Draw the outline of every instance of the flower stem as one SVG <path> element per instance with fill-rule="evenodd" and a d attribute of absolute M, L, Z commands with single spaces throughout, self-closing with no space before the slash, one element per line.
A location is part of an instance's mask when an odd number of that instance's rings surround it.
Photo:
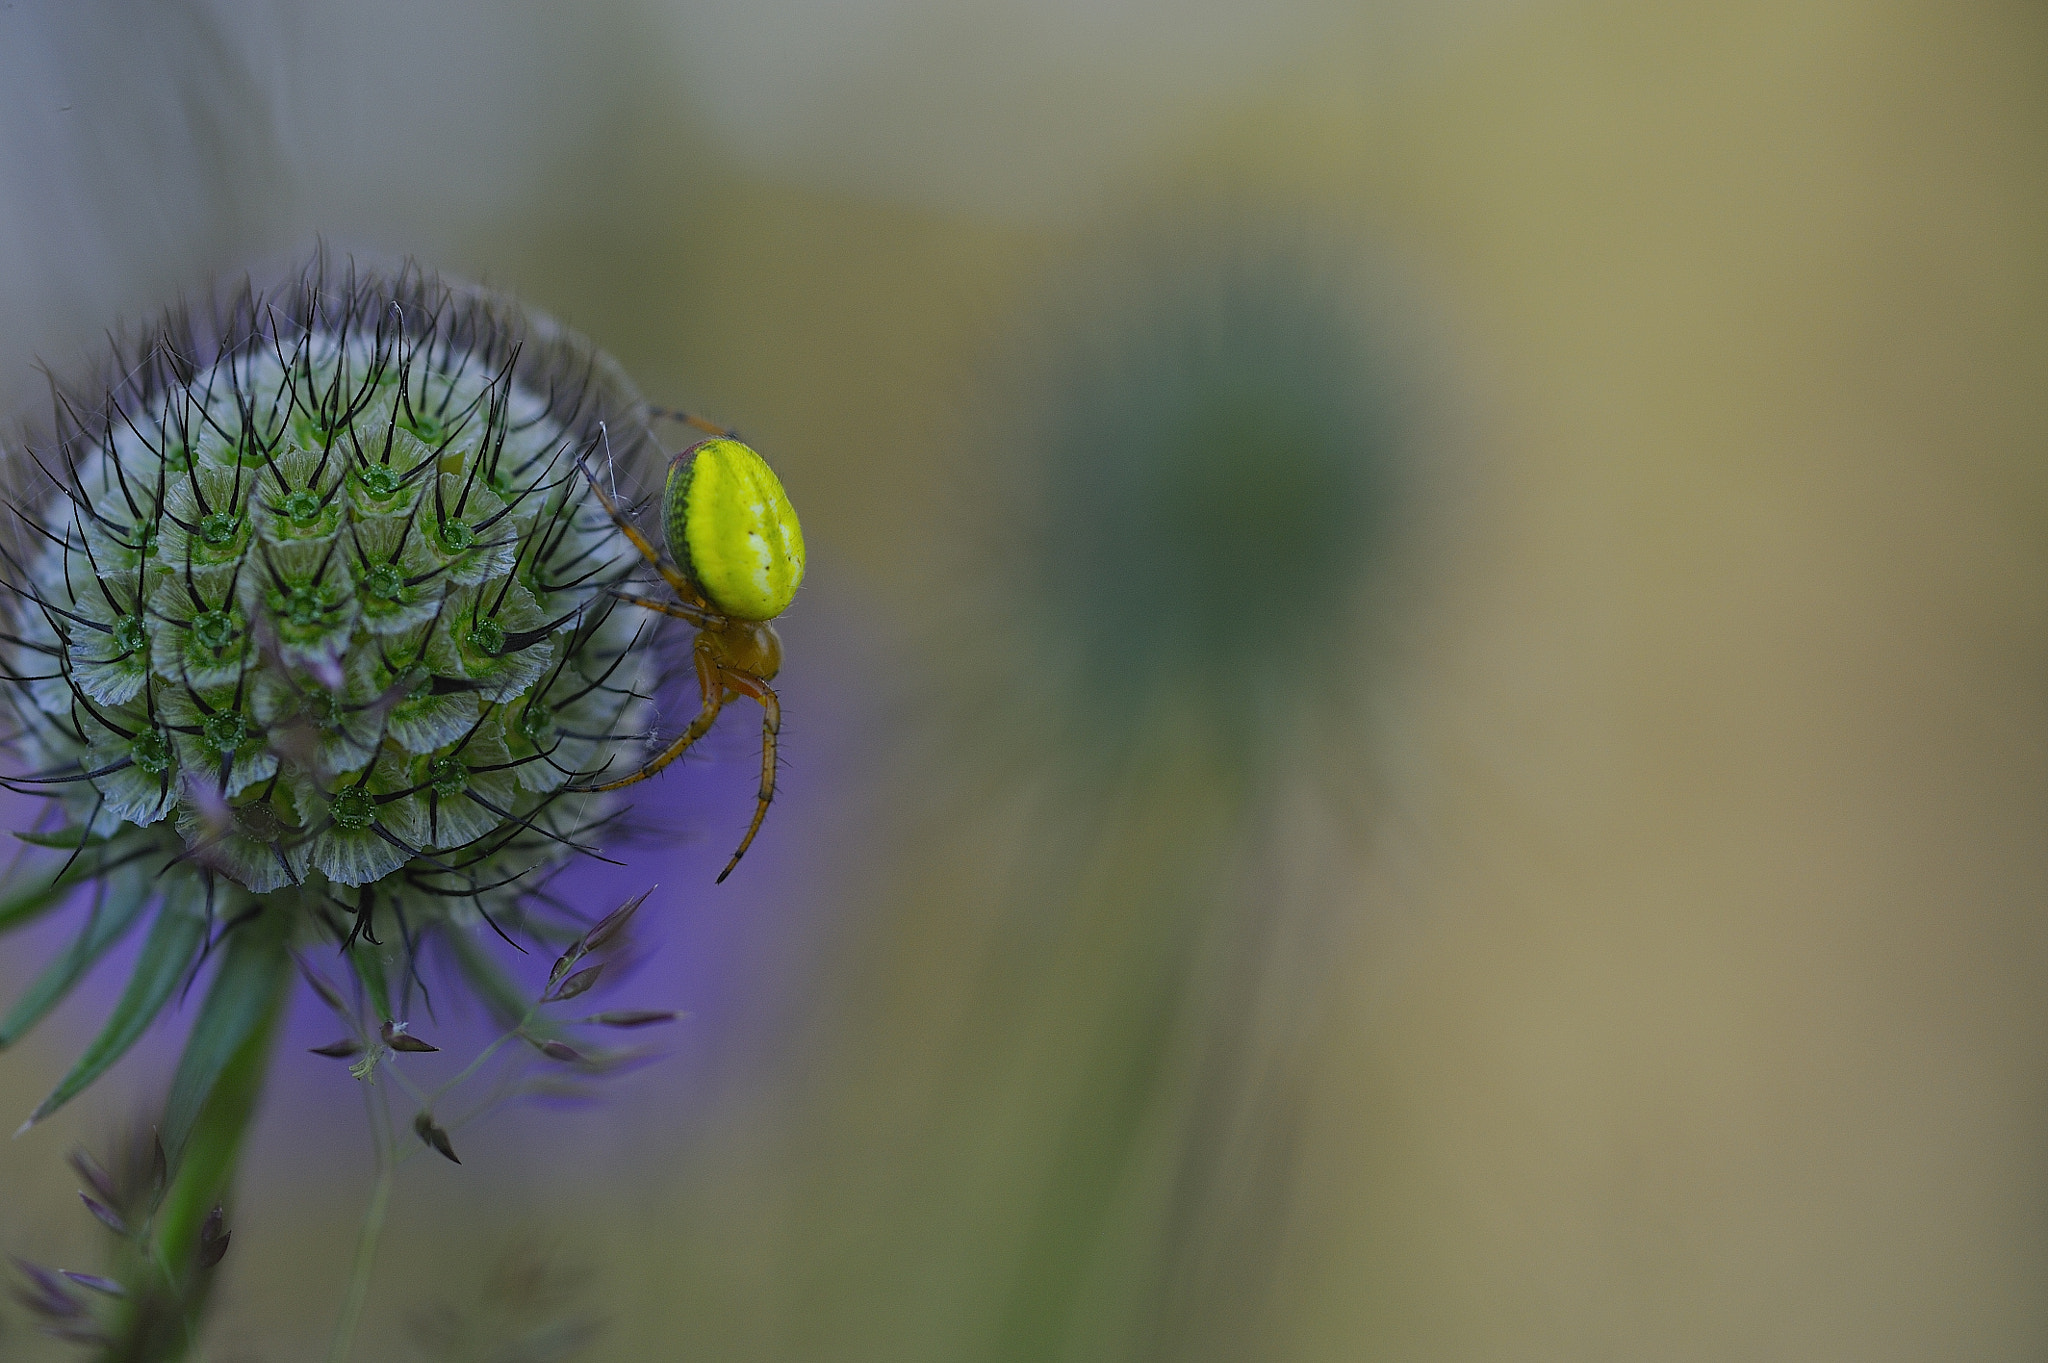
<path fill-rule="evenodd" d="M 372 1077 L 365 1094 L 375 1154 L 376 1176 L 360 1229 L 351 1275 L 340 1316 L 327 1355 L 327 1363 L 346 1363 L 366 1300 L 371 1276 L 395 1178 L 397 1160 L 393 1158 L 388 1098 Z"/>
<path fill-rule="evenodd" d="M 378 1173 L 360 1231 L 353 1269 L 342 1311 L 328 1354 L 328 1363 L 346 1363 L 367 1295 L 373 1265 L 391 1194 L 395 1171 L 389 1161 L 384 1161 L 384 1166 Z"/>

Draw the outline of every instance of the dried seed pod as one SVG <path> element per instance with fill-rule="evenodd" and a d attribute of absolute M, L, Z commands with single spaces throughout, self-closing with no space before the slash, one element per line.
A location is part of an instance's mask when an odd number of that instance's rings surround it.
<path fill-rule="evenodd" d="M 130 1227 L 118 1213 L 85 1193 L 80 1193 L 81 1200 L 88 1211 L 105 1226 L 119 1236 L 126 1238 L 132 1234 Z"/>
<path fill-rule="evenodd" d="M 589 1023 L 618 1028 L 634 1028 L 677 1021 L 685 1015 L 679 1012 L 663 1010 L 613 1010 L 596 1014 L 586 1019 Z"/>
<path fill-rule="evenodd" d="M 209 1213 L 202 1224 L 194 1262 L 196 1268 L 203 1271 L 217 1266 L 225 1255 L 231 1238 L 231 1233 L 225 1227 L 223 1209 L 217 1204 Z"/>
<path fill-rule="evenodd" d="M 454 1151 L 448 1133 L 436 1124 L 430 1112 L 424 1110 L 416 1115 L 413 1123 L 415 1132 L 423 1142 L 454 1163 L 462 1163 Z"/>
<path fill-rule="evenodd" d="M 594 986 L 603 973 L 605 967 L 601 964 L 579 970 L 565 978 L 549 998 L 550 1003 L 564 1001 L 580 996 Z"/>
<path fill-rule="evenodd" d="M 64 1269 L 62 1276 L 70 1281 L 104 1295 L 119 1298 L 127 1295 L 127 1288 L 117 1281 L 98 1275 Z"/>

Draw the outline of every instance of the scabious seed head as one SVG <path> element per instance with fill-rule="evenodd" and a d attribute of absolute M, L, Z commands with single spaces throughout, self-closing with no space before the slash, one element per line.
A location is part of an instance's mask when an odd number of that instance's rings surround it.
<path fill-rule="evenodd" d="M 9 455 L 18 523 L 0 539 L 6 705 L 12 712 L 16 776 L 52 799 L 60 827 L 112 843 L 156 875 L 166 900 L 179 880 L 258 902 L 287 898 L 318 916 L 372 888 L 409 913 L 408 928 L 520 911 L 529 875 L 558 861 L 606 815 L 604 797 L 578 791 L 579 775 L 632 760 L 608 746 L 640 728 L 651 680 L 646 631 L 606 589 L 642 565 L 589 489 L 582 465 L 630 484 L 647 447 L 643 406 L 614 365 L 576 338 L 500 297 L 442 282 L 411 267 L 388 273 L 339 272 L 318 262 L 280 288 L 245 288 L 212 307 L 176 311 L 109 357 L 96 383 L 59 390 L 54 424 Z"/>

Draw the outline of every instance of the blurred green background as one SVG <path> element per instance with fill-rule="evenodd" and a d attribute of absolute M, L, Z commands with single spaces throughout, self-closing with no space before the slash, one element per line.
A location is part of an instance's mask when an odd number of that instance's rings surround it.
<path fill-rule="evenodd" d="M 744 816 L 751 743 L 736 731 L 667 783 L 692 837 L 634 855 L 666 887 L 665 950 L 634 989 L 699 1017 L 603 1110 L 506 1118 L 452 1165 L 408 1165 L 357 1357 L 430 1357 L 414 1317 L 442 1302 L 513 1331 L 551 1314 L 604 1319 L 584 1358 L 766 1360 L 2039 1358 L 2048 1332 L 2048 14 L 2017 1 L 1408 2 L 684 3 L 22 4 L 0 11 L 0 397 L 22 411 L 103 332 L 208 277 L 328 241 L 503 285 L 616 353 L 652 400 L 711 411 L 770 455 L 805 517 L 811 580 L 788 622 L 787 793 L 733 884 L 708 883 Z M 319 1358 L 339 1302 L 369 1163 L 346 1077 L 286 1052 L 244 1192 L 209 1359 Z M 60 1155 L 136 1112 L 163 1047 L 0 1155 L 0 1248 L 88 1268 L 93 1241 Z M 29 1110 L 89 1033 L 77 1005 L 0 1064 L 0 1110 Z M 559 1300 L 523 1279 L 478 1295 L 508 1245 L 529 1242 L 564 1266 Z M 0 1357 L 63 1357 L 0 1304 Z M 0 984 L 16 988 L 41 958 L 9 938 Z"/>

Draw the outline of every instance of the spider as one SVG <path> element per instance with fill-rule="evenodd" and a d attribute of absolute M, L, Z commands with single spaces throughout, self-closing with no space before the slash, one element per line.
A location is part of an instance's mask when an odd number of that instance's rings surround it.
<path fill-rule="evenodd" d="M 612 521 L 675 592 L 676 601 L 662 601 L 616 591 L 619 600 L 685 621 L 697 629 L 693 657 L 701 703 L 698 715 L 665 750 L 632 775 L 585 789 L 610 792 L 657 775 L 711 729 L 726 703 L 743 695 L 757 702 L 763 710 L 762 761 L 756 811 L 740 844 L 716 880 L 721 884 L 741 861 L 763 823 L 774 794 L 780 711 L 778 696 L 770 684 L 782 663 L 782 643 L 770 621 L 787 609 L 805 573 L 805 547 L 797 515 L 769 464 L 733 432 L 687 413 L 650 409 L 650 414 L 683 423 L 709 436 L 672 457 L 666 477 L 662 503 L 663 532 L 674 563 L 667 561 L 625 515 L 585 466 L 585 478 Z"/>

